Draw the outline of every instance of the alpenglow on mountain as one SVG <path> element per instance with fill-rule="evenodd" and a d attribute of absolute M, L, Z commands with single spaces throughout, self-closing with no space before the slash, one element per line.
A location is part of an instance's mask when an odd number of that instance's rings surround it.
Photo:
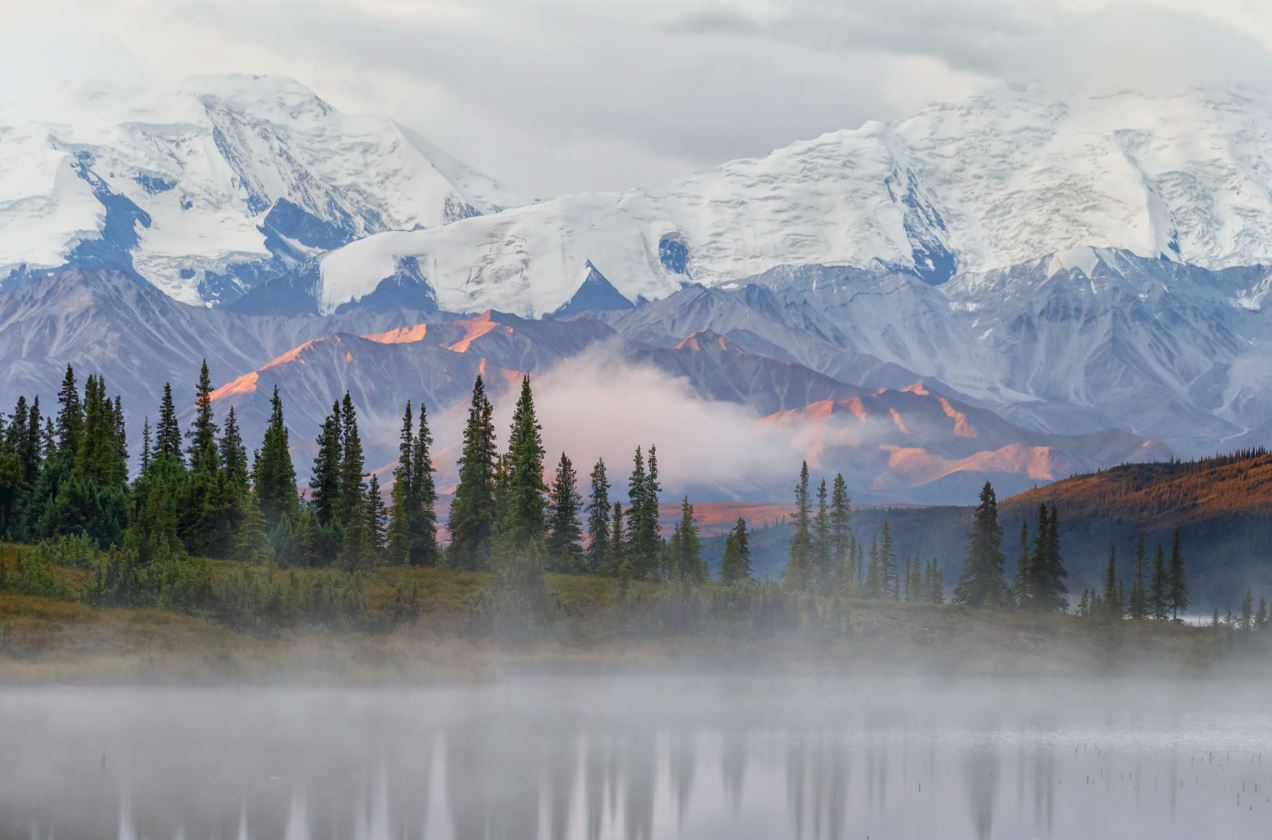
<path fill-rule="evenodd" d="M 260 282 L 298 267 L 310 258 L 372 233 L 428 228 L 522 203 L 514 193 L 436 148 L 387 117 L 343 114 L 290 78 L 256 76 L 204 76 L 174 84 L 140 88 L 77 84 L 0 111 L 0 288 L 67 265 L 132 270 L 174 298 L 187 303 L 227 303 Z"/>

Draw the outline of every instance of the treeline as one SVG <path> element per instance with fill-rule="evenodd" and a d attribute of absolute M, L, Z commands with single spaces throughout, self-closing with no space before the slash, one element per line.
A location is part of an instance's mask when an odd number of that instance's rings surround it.
<path fill-rule="evenodd" d="M 42 545 L 29 563 L 6 573 L 25 592 L 58 586 L 41 563 L 85 568 L 87 597 L 96 603 L 157 604 L 209 610 L 246 623 L 254 616 L 320 615 L 326 623 L 354 623 L 366 609 L 359 576 L 376 565 L 431 566 L 490 573 L 475 612 L 484 626 L 540 620 L 549 612 L 545 572 L 616 577 L 624 593 L 631 582 L 668 584 L 657 609 L 666 626 L 690 626 L 689 615 L 724 617 L 772 627 L 809 624 L 846 633 L 848 601 L 865 598 L 941 604 L 948 594 L 937 558 L 896 555 L 889 521 L 866 547 L 854 535 L 852 503 L 842 474 L 813 486 L 806 462 L 798 475 L 787 563 L 779 582 L 761 584 L 753 578 L 748 524 L 740 517 L 726 537 L 718 587 L 706 594 L 698 588 L 710 578 L 694 508 L 686 497 L 670 534 L 664 537 L 659 518 L 660 480 L 657 447 L 636 447 L 624 486 L 618 487 L 603 459 L 593 464 L 581 493 L 578 471 L 564 452 L 550 472 L 529 378 L 523 377 L 505 447 L 498 447 L 491 403 L 480 375 L 474 382 L 443 541 L 428 414 L 423 404 L 405 404 L 393 484 L 386 503 L 378 478 L 366 471 L 356 408 L 349 394 L 334 402 L 316 437 L 316 453 L 304 494 L 298 485 L 282 401 L 276 388 L 264 437 L 249 455 L 232 407 L 217 421 L 206 363 L 196 383 L 193 418 L 183 430 L 167 384 L 153 424 L 145 418 L 136 474 L 130 476 L 123 408 L 101 377 L 89 376 L 81 390 L 68 366 L 53 416 L 43 414 L 38 399 L 20 398 L 12 414 L 0 417 L 0 539 Z M 1023 523 L 1010 580 L 996 494 L 988 482 L 980 494 L 952 602 L 966 606 L 1065 613 L 1070 609 L 1057 506 L 1040 504 L 1035 527 Z M 1075 612 L 1095 619 L 1174 620 L 1190 606 L 1178 531 L 1168 554 L 1160 545 L 1151 563 L 1142 537 L 1127 582 L 1120 578 L 1111 552 L 1103 590 L 1083 590 Z M 1266 626 L 1268 607 L 1249 598 L 1234 626 Z M 203 557 L 242 562 L 235 574 L 214 575 Z M 404 589 L 393 596 L 403 615 L 418 607 L 418 594 Z M 297 576 L 288 569 L 329 569 L 327 577 Z"/>
<path fill-rule="evenodd" d="M 823 478 L 814 493 L 811 489 L 808 464 L 803 462 L 795 489 L 795 507 L 787 564 L 782 576 L 783 584 L 795 591 L 842 598 L 890 598 L 894 600 L 944 602 L 945 590 L 941 567 L 935 558 L 924 561 L 916 554 L 905 558 L 903 568 L 899 567 L 891 536 L 890 523 L 884 522 L 881 540 L 872 537 L 868 555 L 852 531 L 852 510 L 845 480 L 841 474 L 836 474 L 829 490 Z M 726 541 L 725 558 L 729 557 L 729 546 Z"/>
<path fill-rule="evenodd" d="M 377 477 L 366 472 L 356 407 L 348 393 L 333 404 L 316 437 L 316 454 L 304 494 L 298 487 L 281 397 L 275 388 L 264 438 L 249 458 L 233 407 L 220 420 L 214 414 L 210 376 L 204 363 L 196 387 L 193 418 L 182 430 L 170 385 L 165 385 L 154 426 L 145 418 L 136 475 L 129 477 L 129 450 L 120 398 L 109 399 L 103 378 L 91 375 L 80 392 L 73 368 L 67 367 L 54 417 L 44 417 L 38 401 L 21 398 L 10 416 L 0 416 L 0 539 L 42 545 L 11 577 L 22 578 L 21 589 L 37 593 L 51 579 L 42 563 L 92 568 L 87 594 L 93 602 L 203 607 L 232 612 L 289 612 L 293 605 L 324 600 L 353 604 L 359 600 L 357 575 L 381 563 L 490 572 L 492 581 L 478 609 L 491 623 L 512 616 L 533 620 L 544 613 L 544 572 L 603 574 L 625 581 L 677 581 L 690 587 L 708 580 L 697 519 L 687 497 L 671 536 L 664 540 L 659 523 L 660 482 L 656 447 L 636 448 L 624 498 L 618 498 L 603 459 L 592 466 L 586 500 L 580 495 L 574 463 L 562 452 L 550 482 L 544 482 L 546 455 L 528 376 L 522 381 L 506 449 L 497 447 L 491 403 L 479 376 L 474 383 L 447 527 L 449 541 L 441 543 L 428 414 L 423 405 L 405 405 L 398 461 L 387 505 Z M 730 536 L 724 583 L 741 586 L 752 581 L 746 523 L 740 518 Z M 289 568 L 319 568 L 347 574 L 322 581 L 319 594 L 300 591 L 300 578 L 279 573 Z M 221 583 L 203 558 L 241 561 L 250 567 Z M 774 594 L 748 596 L 757 612 L 771 613 Z M 406 604 L 415 596 L 397 593 Z"/>

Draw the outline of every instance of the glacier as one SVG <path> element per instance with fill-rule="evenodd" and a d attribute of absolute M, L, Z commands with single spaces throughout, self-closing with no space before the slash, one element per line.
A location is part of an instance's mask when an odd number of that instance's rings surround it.
<path fill-rule="evenodd" d="M 386 116 L 342 114 L 296 81 L 284 77 L 231 75 L 194 77 L 176 83 L 138 87 L 79 82 L 0 111 L 0 286 L 20 283 L 43 271 L 68 266 L 132 270 L 177 301 L 195 304 L 226 303 L 266 280 L 294 269 L 313 257 L 370 234 L 397 229 L 423 229 L 525 203 L 511 191 L 436 148 Z"/>
<path fill-rule="evenodd" d="M 1113 249 L 1213 269 L 1272 263 L 1272 97 L 1238 91 L 1189 90 L 1170 97 L 1128 93 L 1099 97 L 1062 96 L 1039 86 L 1006 86 L 958 103 L 936 105 L 895 124 L 872 123 L 789 145 L 764 156 L 731 162 L 665 184 L 618 193 L 580 193 L 431 230 L 373 235 L 321 257 L 321 307 L 325 312 L 371 291 L 403 256 L 416 257 L 444 308 L 467 311 L 495 307 L 529 316 L 552 312 L 570 299 L 574 282 L 589 259 L 628 300 L 665 298 L 687 282 L 724 286 L 786 264 L 900 268 L 938 286 L 958 274 L 980 274 L 1087 247 Z"/>

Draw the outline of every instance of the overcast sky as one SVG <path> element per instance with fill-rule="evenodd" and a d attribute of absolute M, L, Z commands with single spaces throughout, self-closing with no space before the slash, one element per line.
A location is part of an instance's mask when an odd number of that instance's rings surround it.
<path fill-rule="evenodd" d="M 1003 81 L 1040 81 L 1083 93 L 1131 88 L 1165 91 L 1193 85 L 1272 85 L 1272 14 L 1261 0 L 1145 0 L 1141 3 L 1082 0 L 437 0 L 45 0 L 35 3 L 0 2 L 0 98 L 22 97 L 65 78 L 163 78 L 203 72 L 283 73 L 292 76 L 341 109 L 390 113 L 445 149 L 530 196 L 619 188 L 664 179 L 831 130 L 905 116 L 932 101 L 957 98 Z"/>

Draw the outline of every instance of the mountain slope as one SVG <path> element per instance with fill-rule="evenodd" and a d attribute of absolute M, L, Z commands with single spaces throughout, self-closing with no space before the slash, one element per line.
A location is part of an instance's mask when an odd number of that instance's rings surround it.
<path fill-rule="evenodd" d="M 665 297 L 690 280 L 714 287 L 785 265 L 894 266 L 938 285 L 958 273 L 982 273 L 1025 263 L 1051 253 L 1094 245 L 1216 269 L 1272 262 L 1272 198 L 1265 186 L 1272 167 L 1272 100 L 1247 94 L 1192 90 L 1175 96 L 1153 97 L 1130 93 L 1098 98 L 1064 97 L 1040 88 L 1004 87 L 955 105 L 938 105 L 893 125 L 874 123 L 787 146 L 763 157 L 736 161 L 663 185 L 611 194 L 583 193 L 437 230 L 372 236 L 326 257 L 322 265 L 322 298 L 325 311 L 365 294 L 404 257 L 417 257 L 443 308 L 464 311 L 496 306 L 522 314 L 549 313 L 569 300 L 572 282 L 590 259 L 627 299 Z"/>
<path fill-rule="evenodd" d="M 113 88 L 83 83 L 0 113 L 0 284 L 68 264 L 133 269 L 172 297 L 190 304 L 231 300 L 263 279 L 281 273 L 313 256 L 372 233 L 396 229 L 429 228 L 523 202 L 508 190 L 423 141 L 387 117 L 343 115 L 298 83 L 282 77 L 206 76 L 149 88 Z"/>

